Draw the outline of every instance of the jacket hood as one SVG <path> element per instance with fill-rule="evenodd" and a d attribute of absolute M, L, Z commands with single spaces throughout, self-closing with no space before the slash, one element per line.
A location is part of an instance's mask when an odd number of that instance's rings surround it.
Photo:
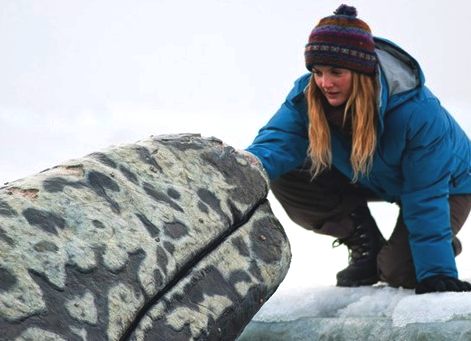
<path fill-rule="evenodd" d="M 380 87 L 378 103 L 380 120 L 379 121 L 379 135 L 383 130 L 383 121 L 385 112 L 393 109 L 406 101 L 411 97 L 415 95 L 416 91 L 422 87 L 425 81 L 423 73 L 417 61 L 410 55 L 398 46 L 390 41 L 382 38 L 375 37 L 375 51 L 378 57 L 379 62 L 378 69 L 378 82 Z"/>

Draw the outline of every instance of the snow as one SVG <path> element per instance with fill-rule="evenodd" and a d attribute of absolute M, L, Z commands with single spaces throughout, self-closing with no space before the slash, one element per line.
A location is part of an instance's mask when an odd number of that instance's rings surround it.
<path fill-rule="evenodd" d="M 392 316 L 394 326 L 401 327 L 413 323 L 444 322 L 456 319 L 467 318 L 471 318 L 471 295 L 468 293 L 447 293 L 437 294 L 418 295 L 406 297 L 399 301 L 394 310 Z"/>

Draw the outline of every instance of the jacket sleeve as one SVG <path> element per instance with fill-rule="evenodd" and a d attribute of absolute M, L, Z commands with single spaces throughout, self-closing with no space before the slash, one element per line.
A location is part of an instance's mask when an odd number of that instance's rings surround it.
<path fill-rule="evenodd" d="M 454 256 L 452 244 L 452 233 L 448 200 L 452 158 L 450 132 L 450 123 L 437 100 L 428 100 L 421 103 L 419 108 L 411 115 L 406 134 L 406 149 L 403 155 L 402 172 L 404 180 L 401 196 L 401 205 L 405 224 L 409 232 L 409 240 L 418 281 L 430 276 L 440 274 L 456 278 L 458 276 Z"/>
<path fill-rule="evenodd" d="M 309 80 L 310 74 L 306 74 L 296 81 L 293 88 L 280 108 L 264 127 L 261 128 L 253 142 L 246 150 L 256 156 L 261 161 L 271 181 L 275 179 L 281 175 L 301 165 L 304 161 L 307 155 L 308 141 L 308 136 L 307 132 L 308 124 L 307 110 L 303 91 Z"/>

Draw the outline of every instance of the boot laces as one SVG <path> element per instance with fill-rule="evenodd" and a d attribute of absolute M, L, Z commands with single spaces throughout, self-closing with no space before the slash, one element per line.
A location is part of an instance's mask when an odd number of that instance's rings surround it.
<path fill-rule="evenodd" d="M 343 244 L 347 246 L 349 254 L 349 264 L 355 263 L 360 260 L 370 255 L 371 248 L 370 243 L 370 239 L 363 226 L 361 225 L 357 225 L 351 235 L 343 238 L 339 238 L 333 241 L 332 247 L 337 247 Z"/>

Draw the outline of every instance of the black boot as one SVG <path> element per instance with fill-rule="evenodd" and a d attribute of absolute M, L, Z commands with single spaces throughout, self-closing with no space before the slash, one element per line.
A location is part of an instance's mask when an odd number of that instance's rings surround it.
<path fill-rule="evenodd" d="M 345 243 L 349 250 L 349 264 L 347 268 L 337 273 L 337 286 L 348 287 L 353 287 L 365 285 L 372 285 L 379 281 L 379 277 L 377 269 L 377 256 L 385 241 L 378 228 L 374 219 L 371 215 L 367 206 L 361 206 L 351 213 L 351 217 L 354 225 L 353 231 L 348 237 L 336 239 L 333 244 L 334 247 Z"/>

